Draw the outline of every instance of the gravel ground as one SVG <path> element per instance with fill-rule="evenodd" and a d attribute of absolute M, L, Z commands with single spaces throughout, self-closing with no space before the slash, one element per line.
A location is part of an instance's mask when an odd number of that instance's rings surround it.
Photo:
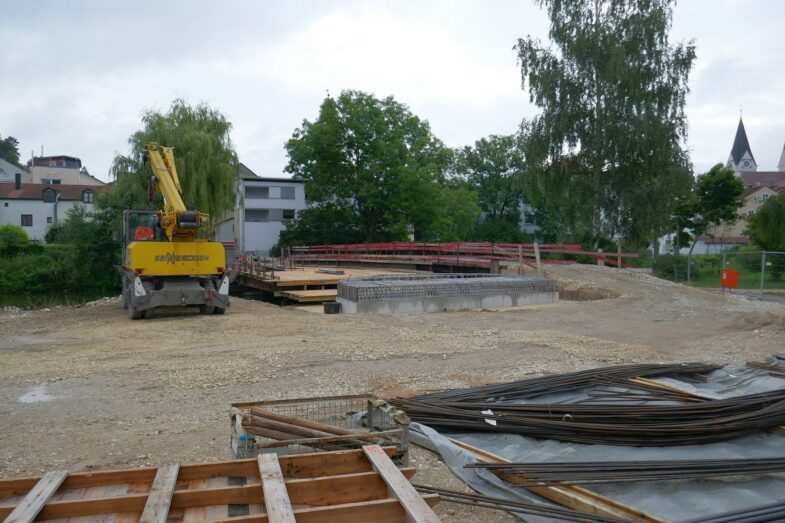
<path fill-rule="evenodd" d="M 225 316 L 171 313 L 142 321 L 129 321 L 116 298 L 80 306 L 38 311 L 0 311 L 0 477 L 38 474 L 49 469 L 87 470 L 161 464 L 170 461 L 199 462 L 228 459 L 228 405 L 237 401 L 373 392 L 383 397 L 631 362 L 687 361 L 742 362 L 782 351 L 785 344 L 785 306 L 686 287 L 641 274 L 591 266 L 564 266 L 549 271 L 569 298 L 588 300 L 519 308 L 386 317 L 372 316 L 324 315 L 309 307 L 284 307 L 236 298 Z M 418 482 L 459 489 L 462 485 L 429 451 L 413 450 Z M 447 521 L 512 521 L 511 516 L 444 503 L 436 511 Z"/>

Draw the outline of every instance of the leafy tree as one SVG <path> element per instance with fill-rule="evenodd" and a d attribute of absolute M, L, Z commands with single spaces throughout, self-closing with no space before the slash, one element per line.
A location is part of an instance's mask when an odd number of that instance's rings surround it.
<path fill-rule="evenodd" d="M 12 136 L 8 136 L 0 139 L 0 157 L 13 164 L 21 167 L 20 161 L 20 157 L 18 148 L 19 144 L 18 140 Z"/>
<path fill-rule="evenodd" d="M 559 234 L 571 234 L 573 238 L 591 236 L 596 244 L 602 235 L 636 241 L 655 238 L 668 228 L 675 198 L 688 191 L 690 178 L 688 158 L 681 145 L 686 136 L 687 122 L 684 110 L 688 76 L 696 56 L 693 44 L 670 45 L 668 37 L 671 24 L 671 0 L 537 0 L 547 11 L 550 21 L 549 37 L 554 47 L 546 47 L 532 37 L 520 39 L 516 45 L 524 87 L 528 87 L 531 99 L 543 112 L 527 126 L 531 133 L 527 147 L 527 162 L 539 169 L 526 193 L 535 200 L 551 202 L 548 211 L 554 223 L 563 224 Z"/>
<path fill-rule="evenodd" d="M 524 236 L 520 228 L 520 208 L 523 197 L 524 159 L 518 136 L 511 135 L 505 136 L 493 135 L 475 142 L 474 146 L 466 146 L 456 154 L 455 170 L 477 194 L 482 214 L 473 234 L 475 240 L 514 242 L 522 240 Z"/>
<path fill-rule="evenodd" d="M 0 225 L 0 257 L 5 258 L 12 258 L 23 253 L 28 249 L 29 241 L 27 233 L 19 226 L 7 224 L 8 225 Z"/>
<path fill-rule="evenodd" d="M 743 182 L 735 176 L 732 170 L 720 164 L 716 164 L 707 172 L 698 177 L 692 193 L 676 203 L 673 215 L 677 231 L 675 244 L 676 252 L 685 239 L 691 241 L 690 254 L 693 250 L 699 237 L 704 235 L 714 226 L 718 226 L 723 223 L 732 223 L 736 220 L 738 208 L 742 205 L 741 195 L 744 190 Z"/>
<path fill-rule="evenodd" d="M 457 154 L 456 167 L 457 173 L 465 177 L 469 183 L 479 193 L 479 202 L 485 218 L 500 219 L 510 216 L 519 218 L 519 205 L 523 196 L 522 182 L 524 167 L 523 153 L 514 135 L 504 136 L 493 135 L 476 141 L 474 146 L 466 146 Z"/>
<path fill-rule="evenodd" d="M 99 196 L 97 201 L 102 207 L 115 209 L 147 207 L 148 181 L 151 173 L 149 167 L 144 165 L 142 158 L 145 144 L 155 142 L 174 148 L 175 162 L 183 193 L 183 200 L 190 209 L 209 213 L 214 223 L 233 211 L 236 206 L 239 162 L 229 136 L 231 124 L 221 113 L 205 104 L 191 106 L 181 99 L 176 99 L 166 113 L 150 110 L 142 116 L 143 129 L 136 132 L 128 139 L 132 151 L 127 155 L 116 155 L 110 171 L 115 180 L 115 189 Z M 162 199 L 158 194 L 152 208 L 162 208 Z"/>
<path fill-rule="evenodd" d="M 407 238 L 411 232 L 417 239 L 438 239 L 445 234 L 445 223 L 439 213 L 448 203 L 447 195 L 442 189 L 445 171 L 451 160 L 451 151 L 433 136 L 427 122 L 412 114 L 408 107 L 390 97 L 383 99 L 358 91 L 343 91 L 337 98 L 327 97 L 322 103 L 317 119 L 312 122 L 305 120 L 285 145 L 290 160 L 285 170 L 305 182 L 306 196 L 315 209 L 300 215 L 299 223 L 290 223 L 289 239 L 297 231 L 303 231 L 302 242 L 320 228 L 313 218 L 338 213 L 347 226 L 345 237 L 371 241 L 398 240 Z"/>
<path fill-rule="evenodd" d="M 769 198 L 751 217 L 749 221 L 748 233 L 755 244 L 768 251 L 785 252 L 785 194 L 780 194 Z M 769 258 L 772 268 L 772 272 L 775 279 L 779 279 L 785 271 L 785 257 L 781 255 L 774 255 Z"/>
<path fill-rule="evenodd" d="M 63 251 L 60 261 L 65 277 L 62 285 L 66 288 L 77 290 L 101 290 L 119 287 L 119 277 L 113 266 L 120 263 L 120 245 L 113 233 L 114 210 L 108 209 L 100 209 L 90 212 L 83 205 L 76 205 L 67 212 L 65 221 L 49 229 L 45 239 L 48 244 L 59 244 L 66 247 Z"/>

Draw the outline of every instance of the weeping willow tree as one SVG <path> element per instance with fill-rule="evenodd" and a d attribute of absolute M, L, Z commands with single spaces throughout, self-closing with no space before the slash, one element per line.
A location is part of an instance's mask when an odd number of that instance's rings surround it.
<path fill-rule="evenodd" d="M 192 106 L 181 99 L 176 99 L 166 113 L 150 110 L 142 116 L 143 128 L 129 137 L 130 154 L 115 156 L 110 172 L 115 181 L 115 186 L 99 203 L 106 207 L 125 208 L 148 208 L 148 181 L 151 171 L 143 162 L 142 155 L 146 143 L 155 142 L 165 146 L 174 147 L 176 166 L 182 189 L 184 202 L 190 209 L 209 213 L 213 223 L 232 212 L 236 205 L 238 176 L 238 158 L 230 139 L 231 124 L 223 114 L 205 104 Z M 162 197 L 157 194 L 151 205 L 154 210 L 162 207 Z"/>

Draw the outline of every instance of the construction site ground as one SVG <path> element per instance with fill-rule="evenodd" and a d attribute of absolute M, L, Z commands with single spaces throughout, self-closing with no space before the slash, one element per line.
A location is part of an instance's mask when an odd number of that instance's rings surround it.
<path fill-rule="evenodd" d="M 130 321 L 117 298 L 84 305 L 35 311 L 0 311 L 0 477 L 35 475 L 51 469 L 88 470 L 229 459 L 229 403 L 238 401 L 319 396 L 371 392 L 384 397 L 633 362 L 697 361 L 727 363 L 762 359 L 785 346 L 785 306 L 687 287 L 641 274 L 593 266 L 559 266 L 547 272 L 561 283 L 563 299 L 558 304 L 506 310 L 487 310 L 396 316 L 323 315 L 317 307 L 282 307 L 258 301 L 234 299 L 226 316 L 207 316 L 173 311 L 145 321 Z M 433 454 L 415 447 L 412 462 L 420 469 L 414 481 L 458 489 L 462 485 Z M 512 521 L 505 513 L 484 512 L 444 503 L 436 510 L 445 521 Z"/>

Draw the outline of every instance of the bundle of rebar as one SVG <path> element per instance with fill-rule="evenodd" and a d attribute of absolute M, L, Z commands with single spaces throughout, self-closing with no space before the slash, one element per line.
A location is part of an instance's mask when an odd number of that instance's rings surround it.
<path fill-rule="evenodd" d="M 500 510 L 533 516 L 583 523 L 617 523 L 626 522 L 627 520 L 606 516 L 579 512 L 571 509 L 555 507 L 543 504 L 475 494 L 471 494 L 450 490 L 421 485 L 414 485 L 420 493 L 431 493 L 438 494 L 442 502 L 449 502 L 471 506 Z"/>
<path fill-rule="evenodd" d="M 359 431 L 352 430 L 282 414 L 258 407 L 251 407 L 249 412 L 243 416 L 242 424 L 244 429 L 248 434 L 282 442 L 286 444 L 306 443 L 311 446 L 344 448 L 345 445 L 357 446 L 370 442 L 375 442 L 380 438 L 370 436 Z M 280 446 L 275 443 L 262 446 Z"/>
<path fill-rule="evenodd" d="M 529 399 L 548 394 L 571 391 L 600 384 L 606 384 L 610 381 L 628 380 L 637 377 L 651 378 L 665 376 L 679 376 L 683 378 L 697 380 L 697 376 L 711 372 L 720 368 L 719 366 L 701 363 L 684 363 L 682 364 L 631 364 L 591 369 L 569 373 L 544 376 L 500 384 L 492 384 L 478 387 L 447 390 L 418 396 L 416 400 L 446 400 L 456 402 L 497 401 L 520 399 Z M 627 383 L 628 387 L 639 387 L 641 384 Z"/>
<path fill-rule="evenodd" d="M 758 523 L 765 522 L 769 523 L 780 522 L 785 522 L 785 501 L 778 501 L 768 504 L 749 508 L 736 511 L 728 512 L 708 517 L 692 520 L 688 523 Z"/>
<path fill-rule="evenodd" d="M 774 473 L 785 472 L 785 458 L 759 458 L 753 459 L 698 460 L 681 460 L 601 462 L 491 463 L 478 463 L 466 465 L 465 468 L 480 468 L 500 472 L 519 474 L 525 481 L 520 486 L 543 486 L 559 484 L 581 485 L 600 483 L 701 479 L 728 476 L 756 476 Z"/>
<path fill-rule="evenodd" d="M 690 403 L 659 402 L 654 404 L 620 404 L 616 401 L 601 401 L 570 403 L 538 403 L 516 404 L 508 401 L 584 387 L 588 384 L 631 377 L 671 374 L 688 369 L 692 373 L 711 370 L 699 363 L 683 366 L 627 366 L 525 380 L 521 382 L 430 394 L 409 399 L 397 398 L 393 403 L 404 411 L 414 420 L 438 429 L 501 432 L 580 443 L 643 446 L 672 446 L 710 443 L 729 439 L 785 424 L 785 389 L 724 399 L 699 401 Z M 672 392 L 664 391 L 658 399 L 671 399 Z M 653 388 L 645 393 L 657 397 Z M 628 380 L 632 389 L 637 385 Z"/>

